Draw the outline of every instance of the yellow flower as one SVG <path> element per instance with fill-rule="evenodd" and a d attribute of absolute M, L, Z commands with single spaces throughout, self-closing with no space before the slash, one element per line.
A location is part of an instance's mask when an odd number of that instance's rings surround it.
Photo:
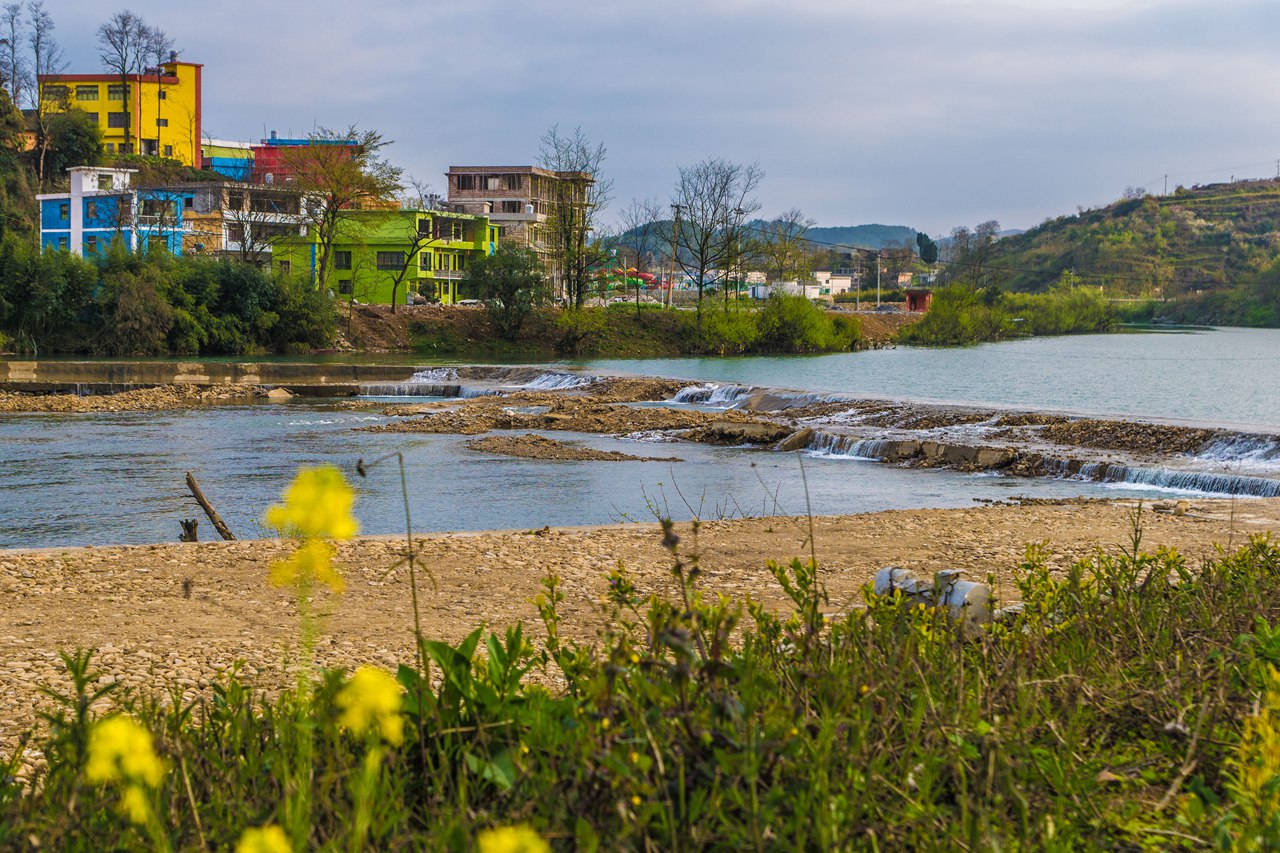
<path fill-rule="evenodd" d="M 155 753 L 150 732 L 130 717 L 123 715 L 115 715 L 95 723 L 90 733 L 85 778 L 91 783 L 102 783 L 118 781 L 132 784 L 141 783 L 154 789 L 164 780 L 165 766 Z M 126 800 L 131 796 L 126 792 Z"/>
<path fill-rule="evenodd" d="M 236 853 L 292 853 L 292 847 L 282 829 L 274 825 L 268 825 L 258 828 L 248 828 L 242 834 L 235 848 Z"/>
<path fill-rule="evenodd" d="M 477 853 L 550 853 L 551 847 L 536 831 L 526 826 L 513 826 L 490 829 L 480 833 L 477 839 Z"/>
<path fill-rule="evenodd" d="M 329 586 L 334 592 L 341 593 L 345 587 L 344 578 L 332 567 L 333 546 L 323 540 L 311 539 L 303 544 L 286 559 L 273 562 L 270 567 L 269 582 L 275 587 L 296 587 L 305 580 L 310 583 L 319 583 Z"/>
<path fill-rule="evenodd" d="M 150 813 L 150 804 L 143 788 L 135 784 L 126 786 L 120 805 L 121 810 L 132 823 L 139 825 L 146 824 Z"/>
<path fill-rule="evenodd" d="M 337 695 L 336 703 L 343 710 L 339 717 L 339 724 L 355 734 L 362 734 L 375 729 L 386 742 L 398 746 L 403 742 L 402 691 L 400 684 L 388 673 L 375 667 L 361 666 Z"/>
<path fill-rule="evenodd" d="M 634 794 L 631 798 L 632 805 L 638 807 L 642 804 L 642 800 L 640 796 Z"/>
<path fill-rule="evenodd" d="M 331 465 L 301 469 L 284 494 L 284 502 L 268 508 L 265 519 L 266 523 L 283 534 L 307 538 L 347 539 L 358 533 L 358 524 L 351 512 L 355 494 L 339 470 Z"/>

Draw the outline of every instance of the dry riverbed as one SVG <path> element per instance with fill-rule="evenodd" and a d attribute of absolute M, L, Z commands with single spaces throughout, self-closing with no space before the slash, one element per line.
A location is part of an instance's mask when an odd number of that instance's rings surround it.
<path fill-rule="evenodd" d="M 38 686 L 68 687 L 57 658 L 59 650 L 96 646 L 100 678 L 145 691 L 176 683 L 189 701 L 207 693 L 210 682 L 243 660 L 242 673 L 256 683 L 271 688 L 289 681 L 288 663 L 297 635 L 291 596 L 266 584 L 269 563 L 286 555 L 292 545 L 271 540 L 0 552 L 0 755 L 13 750 L 20 732 L 35 723 L 37 709 L 49 706 Z M 661 546 L 656 524 L 600 528 L 432 535 L 414 539 L 437 587 L 425 596 L 424 628 L 431 637 L 457 641 L 481 622 L 498 629 L 521 620 L 539 634 L 533 601 L 543 575 L 554 572 L 564 580 L 566 632 L 588 638 L 603 625 L 600 607 L 608 572 L 621 563 L 643 591 L 671 591 L 670 556 Z M 815 518 L 815 547 L 834 611 L 859 605 L 861 588 L 881 566 L 898 565 L 924 573 L 955 566 L 977 581 L 992 575 L 1004 598 L 1015 594 L 1010 581 L 1028 542 L 1050 541 L 1057 570 L 1100 549 L 1114 550 L 1129 540 L 1134 506 L 1127 502 L 1072 501 Z M 347 577 L 347 591 L 322 603 L 328 615 L 317 653 L 322 664 L 345 667 L 367 662 L 389 667 L 411 658 L 411 617 L 406 569 L 388 570 L 404 552 L 403 540 L 379 536 L 340 544 L 338 560 Z M 784 517 L 705 523 L 695 538 L 689 524 L 678 525 L 682 549 L 701 553 L 705 588 L 743 600 L 748 594 L 781 609 L 785 601 L 765 570 L 765 561 L 807 555 L 808 521 Z M 1194 501 L 1185 514 L 1143 512 L 1144 543 L 1177 547 L 1192 563 L 1214 555 L 1216 546 L 1242 545 L 1248 535 L 1280 529 L 1280 500 Z"/>

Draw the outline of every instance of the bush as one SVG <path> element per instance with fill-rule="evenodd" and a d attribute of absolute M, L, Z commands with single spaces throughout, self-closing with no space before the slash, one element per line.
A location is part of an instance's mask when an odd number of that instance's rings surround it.
<path fill-rule="evenodd" d="M 845 323 L 838 327 L 830 314 L 802 296 L 774 292 L 757 314 L 758 347 L 764 351 L 784 353 L 807 353 L 848 349 L 856 343 L 857 331 L 856 323 L 852 329 Z"/>

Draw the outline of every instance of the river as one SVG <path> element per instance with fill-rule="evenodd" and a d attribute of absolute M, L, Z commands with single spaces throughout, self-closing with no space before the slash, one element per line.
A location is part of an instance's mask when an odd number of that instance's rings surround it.
<path fill-rule="evenodd" d="M 181 518 L 202 517 L 182 484 L 185 471 L 193 471 L 239 537 L 265 536 L 259 520 L 300 464 L 335 463 L 358 482 L 357 514 L 366 533 L 393 533 L 404 529 L 398 475 L 387 462 L 362 481 L 354 473 L 356 460 L 402 450 L 410 481 L 413 527 L 421 531 L 534 528 L 550 526 L 652 520 L 657 516 L 720 518 L 745 515 L 864 512 L 895 508 L 950 507 L 1020 495 L 1037 497 L 1137 495 L 1155 497 L 1188 493 L 1138 484 L 1014 478 L 940 470 L 910 470 L 863 460 L 678 443 L 640 443 L 614 437 L 557 433 L 556 438 L 639 455 L 680 457 L 680 462 L 563 462 L 507 458 L 470 451 L 459 436 L 353 432 L 355 428 L 386 420 L 377 412 L 354 411 L 330 400 L 296 400 L 281 404 L 238 405 L 166 412 L 0 415 L 0 548 L 173 541 Z M 577 362 L 592 369 L 829 392 L 1195 421 L 1280 431 L 1280 331 L 1230 330 L 1183 334 L 1140 334 L 1038 339 L 955 350 L 894 349 L 846 355 L 797 358 L 685 359 Z"/>

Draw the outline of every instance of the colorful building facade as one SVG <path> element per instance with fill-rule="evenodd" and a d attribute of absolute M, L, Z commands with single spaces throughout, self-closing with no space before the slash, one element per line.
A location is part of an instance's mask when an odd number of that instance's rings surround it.
<path fill-rule="evenodd" d="M 446 305 L 458 302 L 458 286 L 469 264 L 477 257 L 492 254 L 497 245 L 498 229 L 485 217 L 439 211 L 403 210 L 354 210 L 344 221 L 330 254 L 327 284 L 337 298 L 375 304 L 406 304 L 416 297 Z M 274 248 L 271 264 L 283 273 L 307 272 L 317 280 L 320 248 L 313 228 L 304 237 L 279 239 Z"/>
<path fill-rule="evenodd" d="M 297 149 L 312 146 L 327 146 L 326 151 L 332 149 L 346 149 L 354 155 L 357 150 L 357 140 L 315 140 L 307 138 L 293 139 L 281 138 L 273 131 L 268 139 L 262 139 L 259 145 L 250 146 L 253 162 L 251 177 L 252 183 L 271 184 L 283 184 L 294 180 L 297 157 L 290 157 Z"/>
<path fill-rule="evenodd" d="M 66 193 L 44 194 L 36 196 L 40 207 L 40 237 L 42 249 L 46 251 L 68 251 L 75 255 L 93 257 L 103 252 L 118 239 L 131 251 L 144 252 L 160 245 L 175 255 L 183 253 L 185 236 L 190 227 L 186 214 L 194 206 L 194 193 L 175 188 L 135 189 L 131 187 L 132 170 L 95 167 L 77 167 L 70 170 L 70 191 Z"/>
<path fill-rule="evenodd" d="M 40 96 L 45 109 L 57 111 L 75 107 L 89 114 L 101 129 L 105 155 L 138 154 L 170 158 L 197 168 L 202 165 L 202 64 L 178 61 L 176 54 L 171 54 L 170 61 L 139 74 L 126 75 L 124 79 L 112 73 L 42 75 L 39 79 Z"/>
<path fill-rule="evenodd" d="M 252 146 L 247 142 L 213 139 L 203 140 L 202 147 L 203 168 L 217 173 L 233 181 L 249 181 L 252 176 L 254 161 Z"/>

